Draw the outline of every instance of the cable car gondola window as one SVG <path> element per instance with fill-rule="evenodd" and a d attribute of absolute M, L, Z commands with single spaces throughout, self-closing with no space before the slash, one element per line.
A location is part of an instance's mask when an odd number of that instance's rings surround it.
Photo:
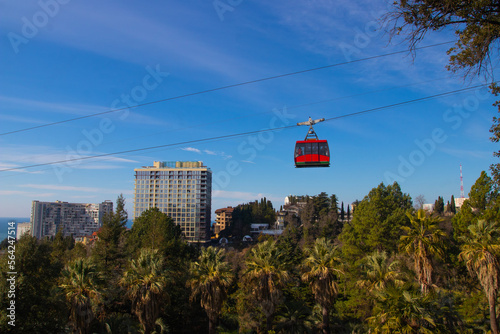
<path fill-rule="evenodd" d="M 318 143 L 311 143 L 312 152 L 310 152 L 314 155 L 317 155 L 318 153 Z"/>
<path fill-rule="evenodd" d="M 320 155 L 329 156 L 329 150 L 327 145 L 325 144 L 320 144 L 319 149 L 319 153 Z"/>
<path fill-rule="evenodd" d="M 305 146 L 305 155 L 310 155 L 311 153 L 311 143 L 306 143 Z"/>
<path fill-rule="evenodd" d="M 303 144 L 297 144 L 296 146 L 295 157 L 297 157 L 301 156 L 305 154 L 305 145 Z"/>

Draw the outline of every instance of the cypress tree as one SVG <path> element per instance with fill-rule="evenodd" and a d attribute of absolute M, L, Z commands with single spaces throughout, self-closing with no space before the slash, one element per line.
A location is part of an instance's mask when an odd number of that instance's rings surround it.
<path fill-rule="evenodd" d="M 451 209 L 451 212 L 454 214 L 456 214 L 456 208 L 454 196 L 452 194 L 450 202 Z"/>
<path fill-rule="evenodd" d="M 343 201 L 341 204 L 341 208 L 340 217 L 341 221 L 344 221 L 345 217 L 344 205 Z"/>

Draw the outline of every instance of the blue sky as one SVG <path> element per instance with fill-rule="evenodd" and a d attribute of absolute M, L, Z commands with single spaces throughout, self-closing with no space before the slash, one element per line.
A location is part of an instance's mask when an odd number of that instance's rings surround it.
<path fill-rule="evenodd" d="M 135 1 L 26 0 L 22 1 L 0 1 L 3 18 L 0 22 L 0 133 L 7 132 L 257 79 L 404 50 L 407 46 L 396 40 L 390 42 L 378 20 L 388 9 L 385 1 L 250 1 L 244 0 L 188 1 L 150 1 L 146 4 Z M 319 136 L 329 141 L 332 158 L 331 167 L 322 169 L 295 169 L 293 165 L 293 144 L 305 136 L 307 128 L 299 127 L 268 133 L 132 153 L 110 157 L 0 173 L 0 217 L 29 217 L 32 200 L 83 202 L 115 201 L 120 192 L 126 197 L 128 212 L 132 215 L 134 168 L 152 165 L 153 161 L 202 160 L 214 173 L 213 209 L 255 200 L 265 196 L 278 208 L 288 194 L 335 194 L 346 204 L 363 197 L 377 184 L 398 181 L 403 191 L 415 197 L 421 194 L 431 203 L 440 195 L 447 199 L 460 196 L 459 165 L 463 165 L 465 193 L 494 160 L 492 152 L 498 148 L 488 140 L 491 120 L 496 113 L 491 96 L 484 90 L 475 90 L 318 124 L 315 128 Z M 399 54 L 125 110 L 52 126 L 0 136 L 0 169 L 10 168 L 227 135 L 289 125 L 312 118 L 330 118 L 464 88 L 483 83 L 479 80 L 465 80 L 446 71 L 448 44 L 417 51 L 415 55 Z M 454 40 L 450 32 L 429 35 L 422 46 Z"/>

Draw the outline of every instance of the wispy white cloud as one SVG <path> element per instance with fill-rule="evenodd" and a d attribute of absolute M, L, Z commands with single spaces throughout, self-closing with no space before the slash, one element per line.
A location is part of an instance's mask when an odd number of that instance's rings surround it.
<path fill-rule="evenodd" d="M 0 100 L 4 105 L 14 106 L 17 108 L 28 108 L 28 109 L 46 112 L 55 112 L 67 114 L 82 115 L 86 115 L 105 111 L 110 109 L 105 107 L 96 105 L 89 105 L 74 103 L 52 102 L 29 99 L 9 96 L 0 95 Z"/>
<path fill-rule="evenodd" d="M 97 192 L 103 189 L 88 187 L 66 186 L 59 185 L 45 184 L 22 184 L 24 185 L 20 185 L 20 187 L 38 189 L 50 190 L 67 191 L 74 191 L 93 192 Z"/>
<path fill-rule="evenodd" d="M 86 195 L 88 196 L 82 195 L 77 195 L 73 196 L 69 196 L 69 198 L 76 199 L 92 199 L 98 197 L 95 195 Z"/>
<path fill-rule="evenodd" d="M 56 120 L 52 119 L 48 120 L 46 115 L 53 113 L 81 116 L 89 115 L 106 112 L 124 107 L 120 104 L 117 108 L 112 108 L 112 100 L 109 106 L 74 103 L 70 103 L 59 101 L 44 101 L 10 96 L 0 95 L 0 102 L 3 102 L 3 109 L 6 111 L 0 115 L 0 119 L 8 120 L 22 123 L 41 124 L 49 123 Z M 147 115 L 147 112 L 136 111 L 140 109 L 131 108 L 126 111 L 120 110 L 116 112 L 106 114 L 105 116 L 112 117 L 117 115 L 121 116 L 112 119 L 118 123 L 124 122 L 129 123 L 162 126 L 171 126 L 170 122 L 166 121 Z M 18 110 L 30 112 L 30 116 L 24 116 L 15 114 Z M 116 95 L 117 100 L 121 95 L 125 95 L 131 92 L 125 92 Z M 137 81 L 138 85 L 142 83 L 142 78 L 138 76 Z M 33 118 L 32 113 L 42 116 L 39 118 Z M 143 73 L 147 74 L 146 69 Z"/>
<path fill-rule="evenodd" d="M 72 2 L 61 9 L 61 13 L 57 17 L 57 24 L 53 25 L 50 34 L 41 34 L 37 38 L 48 40 L 52 42 L 132 63 L 144 63 L 145 54 L 128 52 L 131 45 L 142 50 L 155 50 L 154 55 L 146 58 L 156 58 L 184 64 L 199 69 L 212 71 L 230 77 L 236 77 L 249 68 L 259 68 L 255 66 L 242 66 L 242 58 L 234 57 L 229 53 L 215 46 L 197 31 L 187 28 L 182 29 L 176 22 L 178 17 L 188 16 L 193 17 L 199 16 L 200 22 L 206 18 L 206 13 L 186 6 L 181 3 L 169 3 L 163 6 L 157 6 L 156 12 L 166 11 L 165 15 L 149 15 L 144 11 L 131 9 L 112 1 L 108 3 L 100 3 L 99 10 L 95 10 L 95 6 L 84 2 Z M 214 10 L 213 19 L 216 24 L 217 16 Z M 11 22 L 12 27 L 19 26 Z M 213 9 L 210 3 L 207 8 Z"/>
<path fill-rule="evenodd" d="M 488 151 L 469 150 L 452 148 L 441 148 L 440 151 L 441 151 L 452 156 L 458 157 L 461 158 L 467 157 L 468 158 L 487 159 L 491 159 L 492 155 L 492 152 Z"/>
<path fill-rule="evenodd" d="M 121 194 L 119 193 L 128 194 L 133 194 L 133 191 L 129 190 L 113 189 L 94 187 L 70 186 L 59 185 L 49 184 L 24 184 L 19 186 L 25 188 L 48 190 L 63 191 L 70 191 L 85 192 L 99 194 L 104 194 L 102 193 L 111 194 Z M 94 196 L 96 195 L 91 195 Z"/>
<path fill-rule="evenodd" d="M 182 150 L 190 152 L 194 152 L 200 154 L 201 154 L 201 150 L 191 147 L 186 147 L 188 148 L 181 148 Z"/>
<path fill-rule="evenodd" d="M 232 156 L 225 153 L 226 152 L 220 151 L 216 151 L 208 150 L 206 149 L 202 150 L 195 148 L 191 147 L 187 147 L 185 148 L 181 148 L 181 150 L 192 152 L 199 154 L 205 154 L 215 156 L 219 156 L 223 158 L 224 160 L 232 158 Z"/>
<path fill-rule="evenodd" d="M 225 153 L 226 152 L 218 151 L 217 151 L 206 150 L 202 151 L 209 155 L 220 156 L 224 158 L 225 160 L 228 159 L 232 158 L 232 156 Z"/>
<path fill-rule="evenodd" d="M 55 195 L 55 193 L 40 193 L 24 191 L 14 190 L 0 190 L 0 196 L 8 196 L 19 195 L 28 197 L 32 198 L 51 197 Z"/>
<path fill-rule="evenodd" d="M 0 170 L 5 169 L 18 168 L 23 166 L 17 164 L 7 163 L 0 162 Z M 14 169 L 16 170 L 12 170 L 12 172 L 20 173 L 33 174 L 42 174 L 45 172 L 43 171 L 31 171 L 27 169 Z"/>
<path fill-rule="evenodd" d="M 14 168 L 28 165 L 45 164 L 79 158 L 83 158 L 91 156 L 91 155 L 78 155 L 73 152 L 63 151 L 49 146 L 37 145 L 5 145 L 2 149 L 2 154 L 0 157 L 0 169 Z M 123 168 L 122 163 L 137 163 L 137 161 L 117 156 L 106 156 L 68 163 L 70 168 L 79 169 L 112 169 Z M 34 174 L 43 172 L 37 171 L 33 171 L 26 169 L 20 169 L 15 171 Z M 104 153 L 95 151 L 92 155 L 98 155 Z"/>
<path fill-rule="evenodd" d="M 34 117 L 26 117 L 10 115 L 3 113 L 1 115 L 0 113 L 0 118 L 1 120 L 15 122 L 20 123 L 39 124 L 45 124 L 46 122 L 42 120 L 33 118 Z"/>

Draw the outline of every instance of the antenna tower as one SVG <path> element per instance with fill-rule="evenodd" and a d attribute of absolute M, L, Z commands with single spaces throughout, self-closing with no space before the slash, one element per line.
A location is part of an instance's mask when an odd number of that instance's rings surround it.
<path fill-rule="evenodd" d="M 463 180 L 462 171 L 462 165 L 460 165 L 460 186 L 461 194 L 461 198 L 464 198 L 465 197 L 464 194 Z"/>

